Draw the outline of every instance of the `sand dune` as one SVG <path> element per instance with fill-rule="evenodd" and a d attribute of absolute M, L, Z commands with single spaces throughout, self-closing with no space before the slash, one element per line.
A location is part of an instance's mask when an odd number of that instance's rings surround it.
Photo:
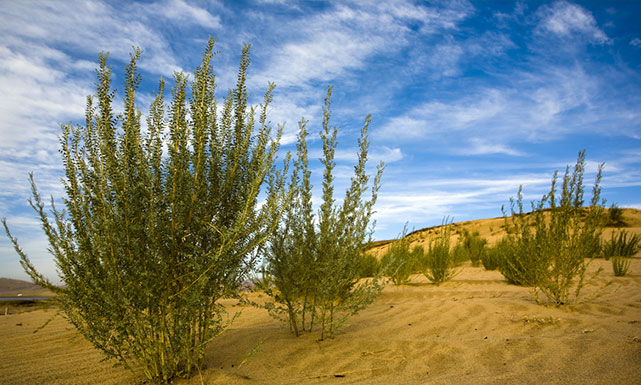
<path fill-rule="evenodd" d="M 30 282 L 15 279 L 5 278 L 0 278 L 0 297 L 12 297 L 16 296 L 20 294 L 23 296 L 32 296 L 39 297 L 37 296 L 48 297 L 53 296 L 52 292 Z"/>
<path fill-rule="evenodd" d="M 265 310 L 238 304 L 234 299 L 224 303 L 230 312 L 242 311 L 241 315 L 227 331 L 209 345 L 204 372 L 189 380 L 178 380 L 177 384 L 507 384 L 641 384 L 641 259 L 638 253 L 626 277 L 614 277 L 610 262 L 598 259 L 592 262 L 588 271 L 605 270 L 586 287 L 586 295 L 596 297 L 572 307 L 557 308 L 538 305 L 527 288 L 507 284 L 500 273 L 466 265 L 453 280 L 436 287 L 419 275 L 413 276 L 411 285 L 400 287 L 388 285 L 374 304 L 351 319 L 349 324 L 333 339 L 317 342 L 318 334 L 293 337 L 283 324 L 269 317 Z M 62 319 L 57 319 L 35 335 L 31 332 L 52 315 L 54 311 L 37 311 L 0 317 L 0 384 L 131 384 L 137 378 L 122 368 L 112 368 L 110 363 L 100 362 L 101 356 Z M 625 211 L 640 221 L 629 228 L 641 234 L 641 214 Z M 260 303 L 267 298 L 254 292 L 250 298 Z"/>

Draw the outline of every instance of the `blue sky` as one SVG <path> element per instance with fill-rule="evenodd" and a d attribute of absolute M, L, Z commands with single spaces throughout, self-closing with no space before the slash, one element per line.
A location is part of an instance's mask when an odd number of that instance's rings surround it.
<path fill-rule="evenodd" d="M 602 196 L 620 206 L 641 208 L 641 47 L 640 2 L 531 2 L 403 1 L 389 2 L 197 1 L 124 2 L 0 0 L 0 181 L 0 217 L 5 217 L 24 248 L 44 274 L 55 279 L 55 268 L 37 220 L 27 201 L 30 195 L 26 174 L 33 171 L 42 196 L 63 197 L 57 137 L 60 123 L 83 121 L 85 98 L 93 92 L 98 51 L 109 51 L 116 88 L 122 90 L 122 76 L 133 45 L 145 51 L 139 64 L 144 80 L 137 100 L 144 114 L 161 77 L 170 79 L 174 71 L 192 72 L 209 36 L 216 36 L 219 54 L 214 60 L 219 100 L 234 83 L 242 42 L 252 44 L 249 89 L 253 103 L 259 103 L 269 80 L 277 84 L 269 119 L 275 124 L 284 123 L 283 151 L 293 150 L 298 121 L 304 116 L 310 123 L 310 157 L 320 157 L 321 105 L 328 86 L 333 84 L 333 124 L 339 127 L 337 191 L 346 188 L 356 156 L 356 139 L 366 114 L 372 113 L 370 166 L 383 159 L 387 164 L 376 210 L 376 240 L 396 237 L 406 221 L 412 229 L 439 224 L 445 215 L 457 221 L 501 216 L 500 207 L 523 185 L 526 199 L 537 199 L 547 190 L 553 171 L 575 161 L 579 150 L 587 149 L 587 182 L 592 182 L 598 163 L 606 162 Z M 0 237 L 0 277 L 26 278 L 6 237 Z M 321 164 L 312 163 L 316 198 L 320 197 Z"/>

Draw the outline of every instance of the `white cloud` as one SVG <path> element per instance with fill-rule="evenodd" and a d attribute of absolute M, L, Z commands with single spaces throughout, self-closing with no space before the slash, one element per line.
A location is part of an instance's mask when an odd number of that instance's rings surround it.
<path fill-rule="evenodd" d="M 435 33 L 439 31 L 455 29 L 458 23 L 469 15 L 471 6 L 466 2 L 454 2 L 445 7 L 425 7 L 403 2 L 391 4 L 377 3 L 335 4 L 330 11 L 307 18 L 301 18 L 285 28 L 295 31 L 294 37 L 280 46 L 276 46 L 271 61 L 263 72 L 256 78 L 273 80 L 279 86 L 304 86 L 314 81 L 330 82 L 345 75 L 349 71 L 361 68 L 368 64 L 367 59 L 376 54 L 383 52 L 390 54 L 409 43 L 407 22 L 418 23 L 423 33 Z M 457 55 L 454 51 L 447 53 L 445 46 L 443 56 Z"/>
<path fill-rule="evenodd" d="M 195 6 L 194 3 L 189 4 L 182 0 L 173 0 L 156 3 L 150 6 L 155 14 L 168 19 L 173 22 L 192 24 L 196 24 L 206 28 L 217 29 L 222 27 L 220 17 L 213 15 L 206 10 Z"/>
<path fill-rule="evenodd" d="M 28 56 L 14 49 L 0 45 L 0 152 L 3 156 L 0 160 L 0 178 L 6 182 L 3 187 L 3 195 L 20 196 L 22 205 L 26 202 L 29 192 L 26 173 L 36 170 L 36 179 L 47 194 L 61 191 L 58 181 L 61 164 L 58 152 L 58 135 L 60 131 L 59 124 L 83 116 L 84 111 L 85 97 L 90 91 L 84 81 L 67 77 L 67 73 L 84 64 L 72 60 L 61 52 L 53 49 L 44 49 L 37 55 Z"/>
<path fill-rule="evenodd" d="M 396 147 L 392 148 L 385 146 L 383 146 L 378 148 L 374 148 L 371 152 L 369 157 L 373 162 L 377 163 L 381 161 L 385 162 L 385 164 L 389 164 L 403 159 L 404 155 L 400 148 Z"/>
<path fill-rule="evenodd" d="M 459 153 L 467 151 L 478 154 L 501 153 L 511 155 L 521 155 L 508 144 L 513 141 L 538 142 L 560 137 L 572 132 L 603 129 L 598 125 L 592 124 L 603 115 L 611 115 L 611 110 L 597 110 L 599 104 L 595 102 L 600 86 L 595 79 L 584 72 L 580 67 L 566 68 L 547 65 L 540 67 L 537 72 L 514 73 L 505 85 L 492 88 L 469 89 L 460 97 L 449 100 L 423 102 L 390 119 L 376 132 L 378 138 L 400 142 L 438 136 L 442 140 L 453 140 L 455 134 Z"/>
<path fill-rule="evenodd" d="M 574 36 L 581 35 L 586 37 L 591 40 L 601 44 L 608 43 L 609 39 L 605 33 L 599 28 L 595 19 L 591 12 L 578 5 L 564 1 L 559 1 L 551 5 L 542 6 L 539 10 L 541 18 L 539 26 L 539 30 L 551 33 L 563 38 L 570 38 Z"/>
<path fill-rule="evenodd" d="M 109 51 L 114 58 L 128 62 L 132 46 L 140 46 L 146 53 L 140 63 L 140 67 L 149 71 L 167 76 L 180 69 L 165 38 L 143 22 L 147 18 L 155 19 L 155 5 L 151 4 L 147 7 L 134 4 L 131 9 L 116 9 L 105 3 L 90 1 L 45 2 L 39 1 L 22 1 L 3 4 L 3 16 L 0 16 L 0 32 L 5 36 L 10 36 L 16 47 L 20 47 L 23 42 L 35 42 L 45 50 L 54 45 L 62 45 L 96 58 L 98 51 Z M 39 55 L 39 51 L 21 51 L 30 57 Z M 181 6 L 175 3 L 174 8 Z M 184 4 L 191 9 L 195 8 Z"/>
<path fill-rule="evenodd" d="M 423 137 L 430 134 L 449 132 L 468 129 L 470 125 L 490 119 L 502 112 L 506 103 L 504 96 L 496 90 L 488 90 L 480 94 L 469 97 L 464 97 L 451 103 L 437 102 L 427 102 L 415 107 L 401 116 L 393 118 L 377 132 L 385 138 L 394 138 L 398 139 L 418 137 Z"/>
<path fill-rule="evenodd" d="M 459 76 L 467 64 L 472 63 L 479 64 L 486 58 L 503 56 L 509 50 L 517 47 L 506 34 L 489 31 L 477 36 L 473 36 L 463 40 L 458 40 L 450 36 L 445 36 L 434 47 L 426 46 L 416 47 L 410 51 L 410 58 L 408 64 L 409 70 L 416 74 L 426 75 L 435 80 L 443 78 Z"/>
<path fill-rule="evenodd" d="M 389 226 L 379 229 L 380 237 L 387 238 L 394 236 L 394 231 L 398 231 L 406 220 L 413 225 L 421 226 L 438 224 L 444 217 L 449 216 L 468 218 L 469 214 L 466 210 L 477 210 L 481 207 L 488 209 L 496 215 L 500 215 L 500 206 L 509 204 L 509 198 L 515 196 L 520 184 L 524 186 L 524 198 L 526 202 L 539 199 L 545 190 L 549 188 L 550 178 L 542 174 L 521 174 L 506 178 L 454 178 L 419 180 L 410 178 L 394 181 L 385 180 L 376 207 L 376 218 L 379 223 L 395 224 L 395 230 Z"/>
<path fill-rule="evenodd" d="M 470 141 L 470 145 L 455 151 L 457 153 L 463 155 L 478 155 L 499 154 L 503 154 L 513 156 L 524 156 L 525 154 L 508 146 L 504 144 L 496 143 L 491 142 L 486 139 L 480 138 L 472 138 Z"/>
<path fill-rule="evenodd" d="M 368 152 L 368 160 L 371 165 L 377 164 L 382 161 L 386 164 L 389 164 L 403 159 L 403 153 L 399 147 L 392 148 L 385 146 L 378 147 L 370 148 Z M 354 147 L 348 150 L 344 149 L 337 149 L 335 152 L 335 160 L 338 161 L 355 163 L 358 158 L 358 149 Z M 322 151 L 320 150 L 313 150 L 309 153 L 311 158 L 320 158 L 322 155 Z"/>
<path fill-rule="evenodd" d="M 635 38 L 631 40 L 629 44 L 635 47 L 641 47 L 641 39 L 637 38 Z"/>

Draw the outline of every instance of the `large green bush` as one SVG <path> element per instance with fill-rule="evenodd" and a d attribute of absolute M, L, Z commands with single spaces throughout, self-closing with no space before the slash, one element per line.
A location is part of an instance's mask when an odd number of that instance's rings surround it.
<path fill-rule="evenodd" d="M 207 344 L 224 329 L 228 317 L 218 300 L 234 293 L 260 247 L 277 225 L 282 207 L 283 175 L 275 172 L 273 166 L 281 131 L 273 140 L 266 116 L 273 86 L 269 86 L 257 121 L 254 108 L 249 108 L 245 82 L 249 59 L 249 46 L 243 47 L 236 88 L 229 91 L 219 111 L 214 94 L 215 85 L 212 64 L 214 40 L 210 39 L 191 83 L 183 73 L 175 73 L 171 102 L 164 100 L 164 81 L 160 82 L 158 92 L 150 107 L 146 130 L 142 130 L 141 115 L 134 100 L 141 79 L 135 68 L 141 52 L 135 49 L 125 74 L 124 114 L 115 115 L 113 108 L 115 92 L 111 88 L 111 70 L 107 63 L 107 54 L 100 55 L 96 96 L 87 98 L 86 123 L 80 126 L 64 125 L 60 142 L 65 174 L 64 211 L 51 206 L 51 219 L 31 177 L 33 196 L 31 203 L 40 218 L 64 286 L 55 286 L 37 271 L 4 224 L 25 269 L 34 282 L 55 292 L 65 317 L 98 349 L 128 367 L 142 371 L 148 380 L 166 382 L 177 376 L 188 376 L 201 368 Z M 262 190 L 264 201 L 259 209 L 257 202 Z M 266 191 L 263 187 L 268 179 L 271 183 Z"/>
<path fill-rule="evenodd" d="M 506 258 L 500 270 L 509 281 L 533 287 L 536 297 L 540 300 L 539 294 L 543 295 L 548 302 L 558 306 L 577 300 L 585 283 L 585 275 L 588 264 L 587 259 L 598 256 L 600 249 L 600 239 L 603 227 L 602 218 L 603 204 L 600 200 L 600 183 L 603 164 L 599 167 L 589 206 L 584 207 L 584 191 L 583 178 L 585 158 L 585 152 L 581 151 L 572 172 L 567 166 L 563 180 L 560 197 L 557 193 L 557 171 L 553 177 L 550 191 L 538 202 L 532 202 L 532 213 L 524 213 L 521 188 L 516 201 L 511 200 L 511 218 L 505 217 L 505 224 L 507 235 Z M 518 212 L 514 209 L 516 204 Z"/>
<path fill-rule="evenodd" d="M 334 178 L 333 174 L 337 129 L 329 127 L 331 86 L 325 102 L 321 136 L 323 143 L 323 157 L 321 161 L 324 166 L 322 200 L 316 222 L 312 209 L 312 197 L 306 145 L 306 121 L 301 121 L 298 139 L 298 153 L 289 187 L 291 202 L 280 226 L 273 234 L 266 255 L 266 270 L 273 285 L 266 291 L 274 300 L 266 305 L 271 314 L 278 317 L 285 314 L 292 332 L 297 335 L 305 331 L 312 331 L 316 325 L 320 331 L 320 338 L 331 336 L 351 316 L 372 302 L 383 286 L 377 278 L 361 280 L 362 261 L 373 230 L 371 218 L 379 187 L 383 166 L 381 162 L 372 185 L 368 187 L 369 177 L 366 172 L 367 155 L 369 146 L 367 134 L 370 118 L 366 118 L 359 141 L 358 159 L 350 185 L 341 204 L 337 206 L 334 196 Z M 370 199 L 364 198 L 369 189 Z"/>

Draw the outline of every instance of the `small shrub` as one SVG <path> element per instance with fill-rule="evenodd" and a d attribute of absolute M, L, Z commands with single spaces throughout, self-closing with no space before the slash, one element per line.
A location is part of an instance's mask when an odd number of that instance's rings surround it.
<path fill-rule="evenodd" d="M 372 279 L 361 280 L 364 257 L 374 229 L 372 216 L 384 164 L 380 163 L 372 182 L 367 174 L 368 134 L 370 116 L 366 117 L 358 143 L 357 163 L 344 199 L 340 205 L 334 197 L 334 171 L 338 129 L 330 126 L 331 87 L 329 87 L 323 110 L 322 128 L 320 135 L 323 145 L 323 155 L 320 162 L 324 165 L 321 203 L 317 216 L 313 213 L 312 198 L 311 171 L 308 166 L 307 132 L 305 120 L 300 121 L 296 157 L 287 195 L 289 202 L 284 208 L 284 214 L 279 227 L 271 234 L 269 247 L 265 250 L 266 272 L 272 277 L 273 289 L 265 292 L 272 298 L 264 305 L 273 317 L 287 321 L 294 335 L 319 329 L 321 341 L 326 336 L 331 337 L 353 315 L 372 303 L 384 286 L 377 276 Z"/>
<path fill-rule="evenodd" d="M 459 241 L 458 245 L 456 246 L 461 248 L 463 253 L 467 259 L 469 259 L 474 267 L 478 267 L 485 252 L 485 247 L 487 240 L 483 238 L 479 235 L 478 231 L 471 233 L 465 229 L 463 232 L 463 237 Z"/>
<path fill-rule="evenodd" d="M 481 255 L 481 260 L 483 267 L 487 270 L 497 270 L 503 264 L 505 259 L 505 255 L 509 246 L 506 241 L 507 240 L 503 239 L 492 247 L 486 248 L 485 252 Z"/>
<path fill-rule="evenodd" d="M 600 249 L 600 238 L 603 227 L 602 217 L 603 207 L 600 201 L 600 183 L 603 165 L 599 166 L 590 206 L 583 208 L 583 177 L 585 152 L 581 150 L 573 171 L 566 167 L 560 198 L 556 196 L 558 171 L 554 173 L 551 189 L 538 203 L 532 203 L 532 213 L 527 214 L 523 212 L 522 188 L 519 189 L 517 200 L 511 200 L 511 219 L 505 218 L 508 245 L 506 259 L 500 269 L 509 281 L 532 287 L 538 302 L 539 294 L 543 294 L 548 302 L 557 306 L 566 304 L 572 299 L 576 302 L 585 283 L 585 274 L 588 263 L 584 259 L 598 256 Z M 518 212 L 514 211 L 517 204 Z"/>
<path fill-rule="evenodd" d="M 358 273 L 360 278 L 364 278 L 375 277 L 381 274 L 381 264 L 375 256 L 371 254 L 365 254 L 361 256 L 359 262 L 359 266 Z"/>
<path fill-rule="evenodd" d="M 444 282 L 449 280 L 456 275 L 455 266 L 454 254 L 450 248 L 451 226 L 444 221 L 444 226 L 441 227 L 440 232 L 435 239 L 430 241 L 428 250 L 421 259 L 421 268 L 424 275 L 437 286 Z"/>
<path fill-rule="evenodd" d="M 459 242 L 454 247 L 451 252 L 454 263 L 458 266 L 470 260 L 468 250 L 467 251 L 463 244 Z"/>
<path fill-rule="evenodd" d="M 612 203 L 608 211 L 608 225 L 611 226 L 623 226 L 626 224 L 623 220 L 623 209 L 617 206 L 616 203 Z"/>
<path fill-rule="evenodd" d="M 612 259 L 612 263 L 614 275 L 618 277 L 621 276 L 625 276 L 627 273 L 631 264 L 631 263 L 630 259 L 622 256 L 613 256 Z"/>
<path fill-rule="evenodd" d="M 611 257 L 620 256 L 629 257 L 637 253 L 641 248 L 641 235 L 630 233 L 624 230 L 617 233 L 613 232 L 609 241 L 603 242 L 601 249 L 601 255 L 608 261 Z"/>
<path fill-rule="evenodd" d="M 381 259 L 381 265 L 385 276 L 391 277 L 389 278 L 396 286 L 405 285 L 410 282 L 410 276 L 416 271 L 417 267 L 418 256 L 423 254 L 423 248 L 418 246 L 410 251 L 410 242 L 407 238 L 407 225 L 405 225 L 403 231 L 399 236 L 399 238 L 393 241 Z"/>

